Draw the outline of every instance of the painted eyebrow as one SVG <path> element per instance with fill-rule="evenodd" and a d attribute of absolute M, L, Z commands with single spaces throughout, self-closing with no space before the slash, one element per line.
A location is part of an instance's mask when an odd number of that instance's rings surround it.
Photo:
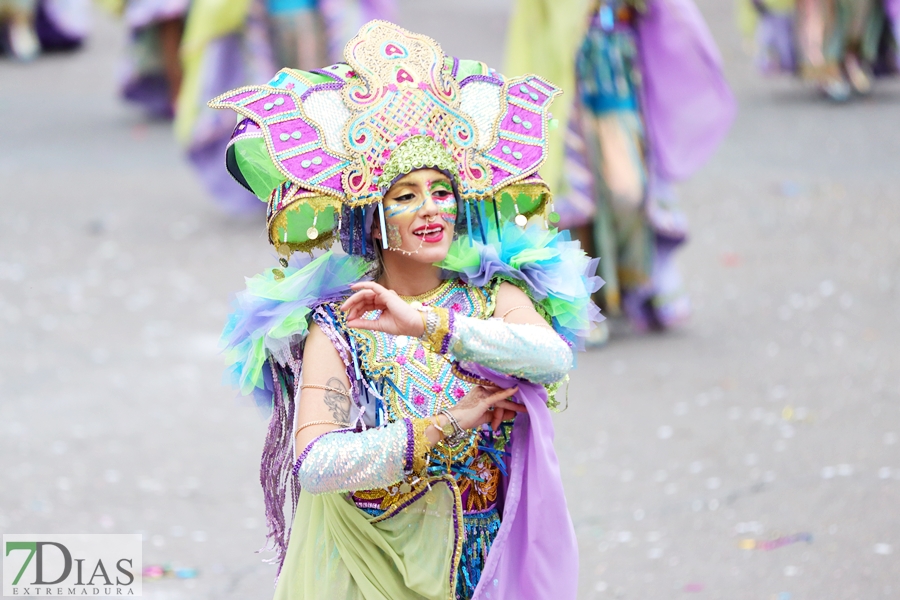
<path fill-rule="evenodd" d="M 448 191 L 452 191 L 452 187 L 450 183 L 450 182 L 442 180 L 440 181 L 436 181 L 431 184 L 431 188 L 433 189 L 437 187 L 442 187 Z"/>

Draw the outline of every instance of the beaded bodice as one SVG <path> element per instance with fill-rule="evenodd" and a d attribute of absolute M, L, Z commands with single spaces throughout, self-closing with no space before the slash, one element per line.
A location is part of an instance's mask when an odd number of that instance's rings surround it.
<path fill-rule="evenodd" d="M 449 359 L 431 350 L 415 338 L 347 327 L 341 311 L 333 311 L 336 328 L 347 341 L 368 390 L 376 390 L 378 398 L 378 423 L 393 422 L 407 418 L 421 418 L 439 414 L 442 409 L 452 407 L 468 393 L 472 385 L 458 375 Z M 431 476 L 449 473 L 456 479 L 466 511 L 484 511 L 495 504 L 501 468 L 505 470 L 502 450 L 508 438 L 508 430 L 497 436 L 476 429 L 465 441 L 452 448 L 441 442 L 431 451 L 427 471 L 418 476 Z M 403 298 L 409 302 L 417 301 L 425 305 L 445 308 L 460 315 L 481 319 L 491 318 L 494 310 L 498 283 L 484 288 L 472 287 L 457 279 L 447 281 L 425 295 Z M 352 495 L 358 506 L 373 513 L 378 513 L 402 501 L 407 490 L 399 485 L 389 489 L 358 491 Z M 366 318 L 375 319 L 379 313 L 373 312 Z"/>
<path fill-rule="evenodd" d="M 443 356 L 432 351 L 415 338 L 359 329 L 347 329 L 355 344 L 361 366 L 368 380 L 380 382 L 384 387 L 384 407 L 386 419 L 391 422 L 408 417 L 420 418 L 438 414 L 442 409 L 452 407 L 469 391 L 470 385 L 455 375 L 450 362 Z M 479 319 L 490 318 L 494 308 L 494 290 L 471 287 L 458 280 L 448 280 L 434 290 L 422 296 L 404 298 L 409 302 L 417 301 L 425 305 L 445 308 L 458 314 Z M 370 313 L 369 318 L 376 319 L 378 313 Z"/>

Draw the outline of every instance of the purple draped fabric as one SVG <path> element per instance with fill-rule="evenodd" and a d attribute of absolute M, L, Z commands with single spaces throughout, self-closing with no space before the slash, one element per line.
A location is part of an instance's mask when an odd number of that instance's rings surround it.
<path fill-rule="evenodd" d="M 515 379 L 474 364 L 466 364 L 465 369 L 502 387 L 520 386 L 516 396 L 529 411 L 517 416 L 513 428 L 509 476 L 506 480 L 502 522 L 485 563 L 473 600 L 510 600 L 548 598 L 556 600 L 575 600 L 577 592 L 578 566 L 578 550 L 574 529 L 568 511 L 553 441 L 554 433 L 550 412 L 546 405 L 546 392 L 542 386 Z"/>
<path fill-rule="evenodd" d="M 666 180 L 681 180 L 691 175 L 708 159 L 728 131 L 736 112 L 736 103 L 722 73 L 721 59 L 714 41 L 699 11 L 691 0 L 657 0 L 648 4 L 648 13 L 639 20 L 638 29 L 639 52 L 642 62 L 642 101 L 651 156 L 651 169 Z"/>
<path fill-rule="evenodd" d="M 894 22 L 895 28 L 899 20 L 900 22 L 900 0 L 885 0 L 885 9 L 890 19 Z"/>
<path fill-rule="evenodd" d="M 228 214 L 236 216 L 264 213 L 266 205 L 232 178 L 225 167 L 225 154 L 235 123 L 234 114 L 230 111 L 213 110 L 203 106 L 194 125 L 187 151 L 188 157 L 216 204 Z M 204 74 L 201 80 L 201 98 L 209 99 L 229 90 L 270 77 L 277 71 L 277 64 L 270 45 L 266 41 L 266 24 L 253 13 L 249 18 L 242 33 L 234 33 L 217 38 L 210 42 L 203 63 Z"/>

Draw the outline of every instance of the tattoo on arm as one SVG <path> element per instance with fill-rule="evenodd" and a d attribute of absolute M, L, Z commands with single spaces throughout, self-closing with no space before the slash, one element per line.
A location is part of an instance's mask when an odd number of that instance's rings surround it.
<path fill-rule="evenodd" d="M 332 377 L 327 381 L 327 386 L 343 392 L 339 393 L 335 391 L 326 391 L 324 398 L 325 403 L 329 408 L 335 420 L 345 423 L 349 423 L 350 403 L 350 397 L 346 387 L 340 379 Z"/>

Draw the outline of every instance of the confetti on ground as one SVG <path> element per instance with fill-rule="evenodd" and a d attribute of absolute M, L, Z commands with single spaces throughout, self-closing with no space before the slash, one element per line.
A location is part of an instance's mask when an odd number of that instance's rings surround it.
<path fill-rule="evenodd" d="M 892 545 L 885 543 L 877 543 L 874 548 L 876 553 L 882 555 L 888 555 L 892 553 Z"/>
<path fill-rule="evenodd" d="M 155 580 L 165 578 L 190 579 L 194 579 L 198 577 L 198 570 L 193 568 L 174 568 L 169 565 L 150 565 L 143 568 L 142 575 L 145 579 Z"/>
<path fill-rule="evenodd" d="M 729 267 L 734 267 L 739 266 L 741 262 L 741 258 L 738 254 L 731 252 L 727 252 L 722 255 L 722 262 L 724 266 Z"/>
<path fill-rule="evenodd" d="M 808 533 L 799 533 L 789 536 L 785 536 L 770 540 L 766 540 L 742 539 L 739 543 L 739 548 L 746 550 L 753 550 L 755 549 L 769 551 L 789 545 L 801 542 L 812 543 L 812 534 Z"/>

